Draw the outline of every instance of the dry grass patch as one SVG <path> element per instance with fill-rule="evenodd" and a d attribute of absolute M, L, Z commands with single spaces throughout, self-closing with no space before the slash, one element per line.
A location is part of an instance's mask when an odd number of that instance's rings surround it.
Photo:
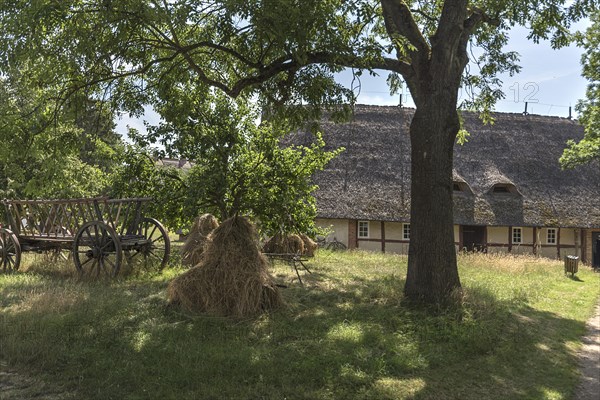
<path fill-rule="evenodd" d="M 550 259 L 533 255 L 506 254 L 502 253 L 461 253 L 459 256 L 459 263 L 489 269 L 507 272 L 521 273 L 533 271 L 547 270 L 550 268 L 556 267 L 559 271 L 563 266 L 562 261 Z"/>

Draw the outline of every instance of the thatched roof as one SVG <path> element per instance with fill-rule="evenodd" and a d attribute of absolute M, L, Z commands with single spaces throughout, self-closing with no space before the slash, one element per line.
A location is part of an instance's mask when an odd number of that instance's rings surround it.
<path fill-rule="evenodd" d="M 185 159 L 175 159 L 165 158 L 161 158 L 156 160 L 157 165 L 160 166 L 167 167 L 171 167 L 186 170 L 190 169 L 192 167 L 192 163 L 189 161 Z"/>
<path fill-rule="evenodd" d="M 584 129 L 575 121 L 563 118 L 505 113 L 493 113 L 496 122 L 492 125 L 484 125 L 475 113 L 464 112 L 463 116 L 465 127 L 471 134 L 465 146 L 456 145 L 453 176 L 456 183 L 468 189 L 454 194 L 455 223 L 469 225 L 557 226 L 570 227 L 600 227 L 600 169 L 597 163 L 565 171 L 560 169 L 558 161 L 568 139 L 581 139 Z M 410 221 L 410 141 L 408 130 L 414 110 L 395 107 L 357 105 L 353 122 L 342 124 L 325 122 L 322 126 L 328 149 L 346 147 L 345 151 L 328 165 L 326 170 L 317 174 L 314 179 L 319 188 L 316 194 L 319 218 L 342 218 L 393 221 Z M 312 140 L 308 133 L 296 133 L 290 139 L 293 143 L 306 144 Z M 511 188 L 505 193 L 496 193 L 493 189 L 496 185 Z"/>

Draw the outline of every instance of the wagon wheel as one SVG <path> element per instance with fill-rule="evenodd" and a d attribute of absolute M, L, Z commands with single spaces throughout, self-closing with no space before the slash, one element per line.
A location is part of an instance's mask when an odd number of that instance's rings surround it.
<path fill-rule="evenodd" d="M 101 276 L 114 277 L 118 274 L 121 264 L 122 258 L 122 248 L 118 237 L 114 229 L 103 222 L 99 221 L 92 221 L 84 224 L 78 231 L 75 237 L 73 247 L 73 258 L 76 268 L 82 276 L 92 276 L 99 277 Z"/>
<path fill-rule="evenodd" d="M 0 232 L 0 261 L 3 272 L 13 272 L 18 270 L 21 259 L 21 247 L 17 237 L 13 232 L 7 229 L 1 227 Z"/>
<path fill-rule="evenodd" d="M 129 263 L 139 265 L 144 271 L 161 270 L 165 267 L 169 260 L 170 252 L 170 240 L 166 230 L 160 222 L 153 218 L 143 218 L 140 224 L 140 233 L 145 239 L 143 243 L 137 244 L 125 253 Z"/>

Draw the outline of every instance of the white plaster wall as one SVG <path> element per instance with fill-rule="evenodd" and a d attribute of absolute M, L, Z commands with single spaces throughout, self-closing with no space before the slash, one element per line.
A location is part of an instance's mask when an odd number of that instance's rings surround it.
<path fill-rule="evenodd" d="M 557 252 L 556 247 L 542 247 L 540 253 L 541 256 L 544 257 L 552 259 L 555 259 L 556 257 Z"/>
<path fill-rule="evenodd" d="M 487 243 L 508 243 L 508 227 L 487 227 Z"/>
<path fill-rule="evenodd" d="M 407 243 L 392 243 L 386 242 L 386 253 L 404 254 L 408 254 L 408 250 L 409 244 Z"/>
<path fill-rule="evenodd" d="M 522 231 L 522 240 L 523 244 L 533 244 L 534 242 L 533 232 L 533 228 L 531 227 L 521 227 Z M 530 246 L 530 251 L 531 253 L 532 249 Z"/>
<path fill-rule="evenodd" d="M 521 245 L 513 244 L 512 247 L 511 253 L 514 254 L 525 254 L 532 255 L 533 253 L 533 247 L 530 245 Z"/>
<path fill-rule="evenodd" d="M 369 223 L 369 238 L 372 239 L 380 239 L 381 237 L 381 222 L 379 221 L 368 221 Z M 363 220 L 358 220 L 361 221 Z"/>
<path fill-rule="evenodd" d="M 488 252 L 488 254 L 503 254 L 508 253 L 508 248 L 506 247 L 500 247 L 488 246 L 487 250 Z"/>
<path fill-rule="evenodd" d="M 335 239 L 334 238 L 348 246 L 348 220 L 344 219 L 319 219 L 314 220 L 317 226 L 322 228 L 331 229 L 332 231 L 327 237 L 328 241 Z"/>
<path fill-rule="evenodd" d="M 358 249 L 363 250 L 373 251 L 377 252 L 381 252 L 381 243 L 379 242 L 363 241 L 359 239 L 358 242 Z"/>
<path fill-rule="evenodd" d="M 561 229 L 560 230 L 560 244 L 573 245 L 575 244 L 575 230 L 571 228 L 563 228 Z"/>
<path fill-rule="evenodd" d="M 579 254 L 577 254 L 577 249 L 575 248 L 561 248 L 560 250 L 561 260 L 564 260 L 565 256 L 569 255 L 574 256 L 579 256 Z"/>
<path fill-rule="evenodd" d="M 386 239 L 393 240 L 403 240 L 403 224 L 398 222 L 386 222 L 385 225 L 385 235 Z"/>

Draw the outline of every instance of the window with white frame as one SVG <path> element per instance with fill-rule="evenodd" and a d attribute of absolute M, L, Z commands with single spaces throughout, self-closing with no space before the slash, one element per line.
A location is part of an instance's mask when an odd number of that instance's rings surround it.
<path fill-rule="evenodd" d="M 518 227 L 514 227 L 512 231 L 512 243 L 515 244 L 519 244 L 523 243 L 522 230 L 522 228 Z"/>
<path fill-rule="evenodd" d="M 410 224 L 406 223 L 404 224 L 403 225 L 403 240 L 410 240 Z"/>
<path fill-rule="evenodd" d="M 549 244 L 556 244 L 557 236 L 557 229 L 555 228 L 548 228 L 547 231 L 546 243 Z"/>
<path fill-rule="evenodd" d="M 358 224 L 358 238 L 369 238 L 369 221 L 359 221 Z"/>

